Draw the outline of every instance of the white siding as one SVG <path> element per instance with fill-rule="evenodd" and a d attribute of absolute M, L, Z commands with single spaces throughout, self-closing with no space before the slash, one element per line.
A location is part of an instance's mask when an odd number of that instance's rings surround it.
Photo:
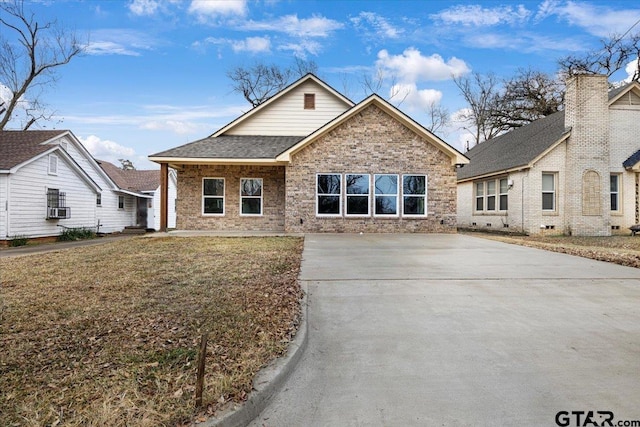
<path fill-rule="evenodd" d="M 7 201 L 8 191 L 9 175 L 5 174 L 0 174 L 0 240 L 5 240 L 7 237 L 7 207 L 8 209 Z"/>
<path fill-rule="evenodd" d="M 611 173 L 621 173 L 621 194 L 620 198 L 622 210 L 619 214 L 611 213 L 611 225 L 620 227 L 620 231 L 611 232 L 629 233 L 628 227 L 636 223 L 635 212 L 635 200 L 636 196 L 635 179 L 635 172 L 626 171 L 622 165 L 625 160 L 640 149 L 640 115 L 640 105 L 623 105 L 617 102 L 615 107 L 610 107 L 610 144 L 610 165 Z"/>
<path fill-rule="evenodd" d="M 9 197 L 10 201 L 8 214 L 9 220 L 8 238 L 19 236 L 32 237 L 56 236 L 63 230 L 58 225 L 69 227 L 83 227 L 92 228 L 96 226 L 95 217 L 96 192 L 72 170 L 69 164 L 60 156 L 57 175 L 48 175 L 48 156 L 44 156 L 21 168 L 10 177 Z M 55 188 L 66 194 L 66 206 L 71 209 L 71 217 L 67 219 L 47 220 L 47 188 Z"/>
<path fill-rule="evenodd" d="M 263 110 L 228 130 L 225 135 L 271 135 L 306 136 L 341 114 L 350 107 L 313 81 L 308 81 L 295 88 Z M 304 93 L 315 93 L 315 110 L 304 110 Z"/>
<path fill-rule="evenodd" d="M 176 217 L 177 219 L 176 210 L 177 184 L 175 172 L 170 171 L 168 181 L 169 185 L 168 192 L 168 210 L 167 226 L 170 230 L 176 228 Z M 160 229 L 160 187 L 158 187 L 153 194 L 154 196 L 152 206 L 153 204 L 153 227 L 156 231 Z"/>

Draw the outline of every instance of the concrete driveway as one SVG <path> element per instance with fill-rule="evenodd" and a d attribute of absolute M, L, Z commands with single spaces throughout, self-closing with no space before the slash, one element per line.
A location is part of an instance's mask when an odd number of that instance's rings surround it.
<path fill-rule="evenodd" d="M 322 235 L 307 235 L 301 277 L 308 287 L 309 342 L 306 352 L 282 390 L 251 425 L 258 426 L 555 426 L 558 411 L 570 412 L 557 418 L 563 426 L 583 424 L 589 411 L 593 411 L 593 421 L 599 423 L 609 416 L 596 411 L 612 411 L 615 420 L 640 420 L 640 270 L 572 256 L 506 244 L 463 235 Z M 581 415 L 571 415 L 571 411 L 586 411 Z"/>

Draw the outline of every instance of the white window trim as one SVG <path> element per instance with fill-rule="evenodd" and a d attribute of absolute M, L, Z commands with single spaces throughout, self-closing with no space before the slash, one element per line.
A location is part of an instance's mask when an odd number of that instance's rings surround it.
<path fill-rule="evenodd" d="M 500 201 L 502 196 L 507 195 L 507 206 L 508 204 L 508 186 L 507 188 L 507 192 L 501 193 L 500 190 L 500 183 L 503 179 L 508 181 L 508 177 L 500 177 L 478 181 L 474 181 L 473 192 L 473 212 L 477 214 L 505 214 L 509 209 L 501 209 L 501 205 Z M 489 197 L 495 197 L 494 209 L 489 209 Z M 489 183 L 494 181 L 494 193 L 489 194 Z M 477 209 L 477 205 L 478 199 L 482 199 L 483 207 L 481 210 Z M 478 184 L 482 185 L 483 195 L 478 195 Z"/>
<path fill-rule="evenodd" d="M 100 193 L 96 193 L 96 206 L 98 207 L 102 207 L 102 194 Z"/>
<path fill-rule="evenodd" d="M 204 216 L 221 217 L 225 216 L 226 210 L 226 199 L 225 195 L 226 191 L 226 183 L 225 178 L 219 177 L 202 177 L 201 193 L 200 191 L 201 197 L 201 215 Z M 206 179 L 213 180 L 222 180 L 223 184 L 223 196 L 204 196 L 204 184 Z M 205 198 L 222 198 L 222 213 L 205 213 L 204 209 L 205 207 Z"/>
<path fill-rule="evenodd" d="M 558 176 L 557 172 L 542 172 L 541 177 L 541 204 L 541 208 L 542 212 L 547 213 L 553 213 L 557 212 L 557 185 L 558 181 L 557 176 Z M 542 201 L 542 195 L 546 193 L 553 193 L 553 209 L 544 209 Z M 553 178 L 553 191 L 547 191 L 543 190 L 542 177 L 545 175 L 551 175 Z"/>
<path fill-rule="evenodd" d="M 373 203 L 372 212 L 374 217 L 385 218 L 398 218 L 400 215 L 400 203 L 399 192 L 400 178 L 399 174 L 387 173 L 380 173 L 378 174 L 373 174 Z M 396 176 L 396 190 L 395 194 L 383 194 L 385 193 L 377 194 L 376 191 L 376 177 L 381 176 Z M 395 196 L 396 202 L 396 214 L 376 214 L 376 197 L 379 196 L 384 197 L 388 197 Z"/>
<path fill-rule="evenodd" d="M 365 173 L 345 173 L 343 181 L 344 181 L 344 216 L 350 218 L 367 218 L 371 217 L 372 212 L 371 203 L 371 174 Z M 360 176 L 367 176 L 368 185 L 367 202 L 368 214 L 349 214 L 347 209 L 348 205 L 348 201 L 349 197 L 364 197 L 366 194 L 348 194 L 347 189 L 347 176 L 351 175 Z"/>
<path fill-rule="evenodd" d="M 426 174 L 414 173 L 409 173 L 407 174 L 403 174 L 401 178 L 402 192 L 401 206 L 402 210 L 402 216 L 408 218 L 426 218 L 428 215 L 428 177 Z M 423 176 L 425 179 L 425 195 L 415 195 L 411 194 L 407 195 L 404 194 L 404 176 Z M 406 214 L 404 211 L 404 196 L 409 197 L 424 197 L 424 214 Z"/>
<path fill-rule="evenodd" d="M 245 177 L 240 179 L 239 194 L 239 210 L 240 216 L 249 217 L 259 217 L 263 216 L 263 205 L 264 187 L 264 183 L 263 178 L 249 178 Z M 242 184 L 244 180 L 255 180 L 260 182 L 260 196 L 242 196 Z M 245 213 L 242 212 L 242 205 L 243 199 L 260 199 L 260 213 L 257 214 Z"/>
<path fill-rule="evenodd" d="M 497 183 L 497 194 L 498 192 L 497 198 L 498 196 L 497 202 L 496 209 L 497 207 L 497 212 L 508 212 L 509 196 L 508 194 L 509 190 L 509 182 L 508 177 L 502 177 L 496 179 Z M 502 209 L 502 205 L 501 200 L 502 200 L 502 196 L 506 196 L 507 198 L 507 207 L 506 209 Z M 501 192 L 501 182 L 505 180 L 507 184 L 505 192 Z"/>
<path fill-rule="evenodd" d="M 48 174 L 51 175 L 58 175 L 58 171 L 59 157 L 54 154 L 49 154 L 48 159 Z M 56 167 L 52 168 L 52 161 L 54 162 L 55 166 Z"/>
<path fill-rule="evenodd" d="M 316 217 L 327 218 L 335 218 L 342 217 L 343 191 L 344 191 L 343 187 L 344 179 L 341 173 L 316 173 L 315 183 L 316 203 L 315 212 L 316 210 Z M 336 194 L 330 193 L 318 193 L 318 177 L 322 175 L 336 175 L 340 177 L 340 193 Z M 337 196 L 339 199 L 339 213 L 335 214 L 318 213 L 319 199 L 320 196 Z"/>
<path fill-rule="evenodd" d="M 623 189 L 622 184 L 623 175 L 620 173 L 610 173 L 610 176 L 616 176 L 617 178 L 617 192 L 611 192 L 611 188 L 610 191 L 610 195 L 612 194 L 616 194 L 617 196 L 617 205 L 618 209 L 616 210 L 611 210 L 611 213 L 618 215 L 622 215 L 623 214 L 622 197 L 622 193 Z"/>

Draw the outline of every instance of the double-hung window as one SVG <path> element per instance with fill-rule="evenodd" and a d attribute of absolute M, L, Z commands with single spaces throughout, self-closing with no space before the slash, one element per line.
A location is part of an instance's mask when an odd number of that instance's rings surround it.
<path fill-rule="evenodd" d="M 202 213 L 205 215 L 224 215 L 225 183 L 224 178 L 203 178 L 203 184 Z"/>
<path fill-rule="evenodd" d="M 508 210 L 508 197 L 509 183 L 507 178 L 499 179 L 499 210 L 504 211 Z"/>
<path fill-rule="evenodd" d="M 542 211 L 555 211 L 556 207 L 556 194 L 555 173 L 542 173 Z"/>
<path fill-rule="evenodd" d="M 48 158 L 48 174 L 53 175 L 57 175 L 58 173 L 58 156 L 54 155 L 55 154 L 50 154 Z"/>
<path fill-rule="evenodd" d="M 476 183 L 476 211 L 483 211 L 484 209 L 484 182 L 480 182 Z"/>
<path fill-rule="evenodd" d="M 508 200 L 509 182 L 507 178 L 502 178 L 498 179 L 494 179 L 478 182 L 475 183 L 475 212 L 489 212 L 504 211 L 508 210 Z"/>
<path fill-rule="evenodd" d="M 375 202 L 374 215 L 379 216 L 398 216 L 398 175 L 390 174 L 376 174 L 374 177 L 374 186 Z"/>
<path fill-rule="evenodd" d="M 341 178 L 341 174 L 317 174 L 316 179 L 317 215 L 322 216 L 337 216 L 341 215 L 341 197 L 342 193 Z"/>
<path fill-rule="evenodd" d="M 346 216 L 369 216 L 370 196 L 370 176 L 367 174 L 345 174 L 346 196 Z"/>
<path fill-rule="evenodd" d="M 427 214 L 426 203 L 426 194 L 427 182 L 426 175 L 403 175 L 403 216 L 424 216 Z"/>
<path fill-rule="evenodd" d="M 262 215 L 263 193 L 263 180 L 260 178 L 242 178 L 240 187 L 241 211 L 241 215 Z"/>
<path fill-rule="evenodd" d="M 487 199 L 487 210 L 491 211 L 495 211 L 496 207 L 496 180 L 486 181 Z"/>
<path fill-rule="evenodd" d="M 119 195 L 118 198 L 118 209 L 123 210 L 125 207 L 125 199 L 123 195 Z"/>
<path fill-rule="evenodd" d="M 620 212 L 620 180 L 621 174 L 610 174 L 610 210 L 616 213 Z"/>

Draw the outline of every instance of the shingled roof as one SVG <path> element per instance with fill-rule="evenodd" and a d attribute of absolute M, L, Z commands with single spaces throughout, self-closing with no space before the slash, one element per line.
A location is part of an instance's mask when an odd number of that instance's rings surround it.
<path fill-rule="evenodd" d="M 149 157 L 160 157 L 204 159 L 274 159 L 280 154 L 288 149 L 304 138 L 301 136 L 255 136 L 223 135 L 216 137 L 209 137 L 158 153 L 152 155 Z"/>
<path fill-rule="evenodd" d="M 161 176 L 159 170 L 123 170 L 109 162 L 101 160 L 95 160 L 105 172 L 116 184 L 121 189 L 137 192 L 154 191 L 160 186 L 160 180 Z"/>
<path fill-rule="evenodd" d="M 13 131 L 0 131 L 0 170 L 8 170 L 52 148 L 50 145 L 43 145 L 41 144 L 68 132 L 65 130 L 45 130 Z"/>
<path fill-rule="evenodd" d="M 535 121 L 527 125 L 479 144 L 474 147 L 465 154 L 471 162 L 458 170 L 458 180 L 462 180 L 504 171 L 527 165 L 564 136 L 568 131 L 564 125 L 564 110 Z"/>

